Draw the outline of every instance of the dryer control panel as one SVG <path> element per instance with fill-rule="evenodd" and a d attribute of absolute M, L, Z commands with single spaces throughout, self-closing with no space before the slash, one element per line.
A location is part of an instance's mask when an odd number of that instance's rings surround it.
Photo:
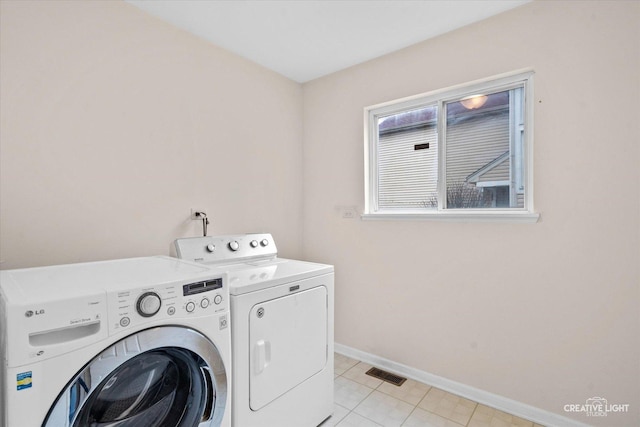
<path fill-rule="evenodd" d="M 201 263 L 216 264 L 221 264 L 230 262 L 247 261 L 258 259 L 267 259 L 277 257 L 277 249 L 272 236 L 268 233 L 252 233 L 249 234 L 187 238 L 178 239 L 174 242 L 176 253 L 178 258 Z"/>
<path fill-rule="evenodd" d="M 109 316 L 109 332 L 114 333 L 153 320 L 179 318 L 217 314 L 228 311 L 228 290 L 225 285 L 222 277 L 213 277 L 207 279 L 184 283 L 175 283 L 109 292 L 108 296 Z"/>

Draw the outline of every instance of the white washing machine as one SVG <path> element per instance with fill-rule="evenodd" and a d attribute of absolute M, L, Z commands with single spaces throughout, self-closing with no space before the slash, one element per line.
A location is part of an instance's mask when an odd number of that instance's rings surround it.
<path fill-rule="evenodd" d="M 231 310 L 233 385 L 232 424 L 236 427 L 316 427 L 333 413 L 334 289 L 334 267 L 328 265 L 278 258 L 275 242 L 270 234 L 248 234 L 241 235 L 179 239 L 175 242 L 177 257 L 210 265 L 216 273 L 226 272 L 229 276 Z"/>
<path fill-rule="evenodd" d="M 121 260 L 0 271 L 0 344 L 2 365 L 0 371 L 0 425 L 10 427 L 116 426 L 121 427 L 214 427 L 231 425 L 231 354 L 228 287 L 225 276 L 200 265 L 168 257 L 147 257 Z"/>

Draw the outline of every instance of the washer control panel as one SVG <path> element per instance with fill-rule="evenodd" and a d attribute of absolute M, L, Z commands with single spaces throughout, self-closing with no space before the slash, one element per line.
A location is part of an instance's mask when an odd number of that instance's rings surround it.
<path fill-rule="evenodd" d="M 152 320 L 178 318 L 183 318 L 194 316 L 210 315 L 224 312 L 228 310 L 228 290 L 222 276 L 185 283 L 174 283 L 136 289 L 130 289 L 110 292 L 108 296 L 109 326 L 109 332 L 117 332 Z"/>
<path fill-rule="evenodd" d="M 214 263 L 236 262 L 260 258 L 268 258 L 277 256 L 277 249 L 272 236 L 268 233 L 255 233 L 251 234 L 218 236 L 213 236 L 190 238 L 177 239 L 174 243 L 178 258 L 197 262 Z"/>

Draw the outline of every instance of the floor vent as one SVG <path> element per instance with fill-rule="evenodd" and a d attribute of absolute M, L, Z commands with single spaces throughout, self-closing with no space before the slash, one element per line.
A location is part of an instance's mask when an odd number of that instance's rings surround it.
<path fill-rule="evenodd" d="M 406 378 L 396 375 L 374 367 L 368 370 L 366 374 L 397 386 L 401 386 L 406 380 Z"/>

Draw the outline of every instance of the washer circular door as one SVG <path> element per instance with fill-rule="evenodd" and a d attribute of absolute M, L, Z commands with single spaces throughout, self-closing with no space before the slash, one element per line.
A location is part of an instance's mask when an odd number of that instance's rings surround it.
<path fill-rule="evenodd" d="M 185 327 L 166 326 L 140 331 L 112 345 L 86 365 L 68 384 L 59 396 L 47 415 L 43 427 L 71 426 L 76 427 L 180 427 L 217 426 L 221 423 L 227 400 L 227 380 L 223 361 L 215 345 L 203 335 L 196 331 Z"/>

